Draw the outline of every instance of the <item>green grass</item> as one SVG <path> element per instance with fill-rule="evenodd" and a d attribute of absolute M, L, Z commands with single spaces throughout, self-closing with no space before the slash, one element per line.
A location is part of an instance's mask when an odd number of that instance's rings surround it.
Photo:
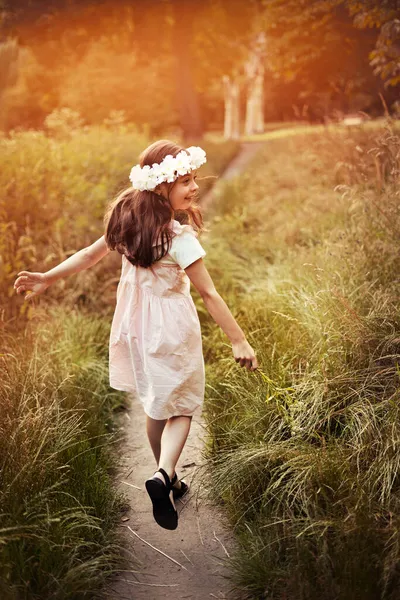
<path fill-rule="evenodd" d="M 301 121 L 295 122 L 286 122 L 266 123 L 264 127 L 264 132 L 251 135 L 247 135 L 243 134 L 239 137 L 238 142 L 266 142 L 271 140 L 284 138 L 296 135 L 300 136 L 326 133 L 334 133 L 341 132 L 343 133 L 350 132 L 352 136 L 355 132 L 382 129 L 385 122 L 384 118 L 379 118 L 369 121 L 365 121 L 358 125 L 346 125 L 341 123 L 337 123 L 312 125 Z M 206 140 L 217 142 L 223 140 L 223 131 L 218 132 L 211 132 L 205 135 Z M 396 130 L 400 127 L 400 121 L 392 120 L 391 127 Z"/>
<path fill-rule="evenodd" d="M 214 499 L 224 504 L 238 538 L 238 550 L 232 561 L 232 578 L 246 597 L 300 600 L 398 598 L 400 552 L 396 541 L 400 532 L 399 426 L 400 320 L 398 313 L 400 255 L 398 245 L 400 222 L 396 192 L 400 173 L 399 138 L 391 124 L 386 128 L 298 136 L 270 141 L 241 178 L 224 186 L 217 196 L 211 219 L 211 231 L 205 240 L 209 269 L 216 284 L 255 349 L 261 368 L 252 374 L 234 364 L 228 340 L 205 313 L 201 312 L 207 373 L 206 417 L 210 434 L 207 452 L 213 483 Z"/>
<path fill-rule="evenodd" d="M 113 476 L 118 465 L 117 455 L 113 448 L 122 440 L 114 423 L 114 412 L 125 405 L 121 395 L 108 387 L 107 337 L 108 327 L 104 320 L 61 309 L 53 311 L 36 311 L 37 323 L 31 324 L 18 339 L 10 331 L 3 337 L 3 352 L 1 356 L 2 386 L 0 393 L 0 466 L 1 478 L 0 501 L 0 594 L 2 598 L 89 598 L 100 589 L 107 576 L 120 567 L 122 541 L 115 530 L 121 514 L 126 507 L 126 499 L 113 489 Z"/>
<path fill-rule="evenodd" d="M 78 250 L 92 243 L 104 233 L 103 216 L 108 204 L 118 192 L 130 185 L 128 177 L 131 167 L 137 162 L 139 154 L 152 142 L 146 135 L 126 126 L 112 128 L 93 126 L 69 131 L 64 129 L 62 136 L 50 137 L 43 131 L 26 131 L 0 137 L 0 155 L 2 167 L 0 174 L 0 302 L 4 309 L 4 319 L 18 319 L 24 321 L 32 312 L 14 293 L 13 284 L 17 273 L 22 270 L 46 271 Z M 70 305 L 80 303 L 109 317 L 114 300 L 116 283 L 115 277 L 120 261 L 111 259 L 100 263 L 94 269 L 75 279 L 57 283 L 46 294 L 56 305 L 61 302 Z M 200 173 L 206 178 L 199 184 L 203 194 L 214 181 L 210 176 L 219 176 L 239 148 L 236 142 L 220 142 L 207 141 L 203 144 L 209 160 Z"/>
<path fill-rule="evenodd" d="M 263 141 L 263 136 L 268 134 L 270 132 L 277 132 L 280 130 L 289 130 L 291 131 L 300 127 L 307 130 L 313 127 L 304 121 L 279 121 L 275 122 L 266 122 L 264 125 L 264 132 L 261 134 L 256 134 L 253 136 L 247 136 L 243 134 L 240 136 L 239 141 L 246 141 L 254 139 L 256 140 L 260 135 L 260 140 Z M 213 130 L 215 131 L 206 132 L 205 136 L 205 140 L 210 141 L 217 142 L 223 140 L 224 138 L 223 130 Z"/>
<path fill-rule="evenodd" d="M 121 514 L 127 507 L 127 499 L 114 489 L 121 440 L 115 414 L 125 407 L 124 395 L 108 388 L 108 339 L 121 261 L 117 255 L 109 257 L 88 271 L 58 282 L 41 297 L 28 304 L 12 287 L 19 270 L 43 271 L 47 270 L 102 235 L 104 207 L 117 191 L 126 186 L 130 168 L 149 141 L 145 135 L 123 126 L 112 129 L 100 127 L 70 130 L 64 127 L 52 138 L 41 132 L 20 132 L 0 139 L 0 151 L 2 159 L 0 203 L 0 292 L 2 331 L 0 362 L 0 480 L 0 598 L 6 600 L 84 599 L 102 597 L 103 585 L 111 575 L 135 565 L 136 558 L 129 550 L 118 526 Z M 238 148 L 238 144 L 206 142 L 208 161 L 202 175 L 219 175 Z M 212 181 L 206 178 L 202 185 L 205 191 Z"/>

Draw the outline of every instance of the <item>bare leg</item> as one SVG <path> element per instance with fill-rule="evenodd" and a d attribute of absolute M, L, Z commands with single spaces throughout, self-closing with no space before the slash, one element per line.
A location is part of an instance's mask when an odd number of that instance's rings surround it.
<path fill-rule="evenodd" d="M 178 514 L 175 507 L 174 496 L 174 492 L 171 487 L 165 496 L 166 489 L 164 487 L 167 483 L 167 478 L 171 481 L 175 473 L 175 468 L 185 443 L 190 429 L 191 421 L 191 417 L 187 416 L 176 416 L 168 419 L 162 430 L 162 424 L 156 425 L 152 419 L 148 423 L 149 439 L 152 445 L 153 451 L 155 456 L 157 455 L 160 430 L 162 433 L 161 438 L 161 448 L 160 459 L 158 465 L 158 469 L 162 469 L 166 476 L 158 470 L 151 479 L 146 480 L 145 485 L 153 505 L 153 515 L 157 523 L 161 526 L 167 529 L 176 529 L 178 522 Z M 156 482 L 160 479 L 164 485 Z M 182 488 L 181 481 L 178 489 Z"/>
<path fill-rule="evenodd" d="M 159 464 L 161 449 L 161 439 L 164 428 L 167 422 L 167 419 L 161 420 L 156 420 L 146 415 L 146 430 L 147 434 L 157 465 Z"/>
<path fill-rule="evenodd" d="M 180 456 L 189 433 L 192 417 L 188 416 L 178 416 L 169 418 L 164 428 L 161 439 L 161 453 L 159 463 L 159 467 L 162 467 L 167 473 L 170 478 L 172 478 L 175 472 L 175 467 Z M 162 473 L 156 475 L 164 480 Z"/>

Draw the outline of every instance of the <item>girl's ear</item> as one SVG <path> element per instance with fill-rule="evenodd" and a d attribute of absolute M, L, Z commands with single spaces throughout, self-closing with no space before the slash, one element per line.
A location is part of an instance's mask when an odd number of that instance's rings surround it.
<path fill-rule="evenodd" d="M 166 199 L 168 198 L 168 188 L 167 188 L 165 183 L 163 183 L 158 185 L 157 185 L 154 191 L 156 194 Z"/>

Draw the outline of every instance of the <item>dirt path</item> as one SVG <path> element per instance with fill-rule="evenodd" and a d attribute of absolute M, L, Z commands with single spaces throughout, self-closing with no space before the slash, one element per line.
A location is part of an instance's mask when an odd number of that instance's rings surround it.
<path fill-rule="evenodd" d="M 131 508 L 127 514 L 129 520 L 122 523 L 131 550 L 141 563 L 136 569 L 140 572 L 124 573 L 108 585 L 107 596 L 113 599 L 143 599 L 150 600 L 175 598 L 203 600 L 207 598 L 227 599 L 231 597 L 228 583 L 223 577 L 228 573 L 224 561 L 232 550 L 234 543 L 232 536 L 220 512 L 207 502 L 207 489 L 200 470 L 203 429 L 202 423 L 198 419 L 193 421 L 188 440 L 179 462 L 177 471 L 192 487 L 187 497 L 176 503 L 179 514 L 179 524 L 176 531 L 168 531 L 158 526 L 153 519 L 150 501 L 144 487 L 144 481 L 153 474 L 156 467 L 145 432 L 145 417 L 141 405 L 132 401 L 132 408 L 125 414 L 126 422 L 127 442 L 124 450 L 124 467 L 121 473 L 119 486 L 128 494 Z M 169 556 L 169 559 L 147 544 L 148 543 Z"/>
<path fill-rule="evenodd" d="M 178 463 L 177 471 L 191 486 L 190 494 L 176 503 L 180 521 L 176 531 L 168 531 L 158 526 L 153 519 L 150 500 L 144 487 L 144 481 L 153 474 L 156 467 L 145 432 L 145 417 L 141 404 L 133 399 L 130 409 L 122 416 L 121 424 L 126 432 L 126 444 L 120 449 L 124 456 L 121 471 L 118 477 L 118 486 L 127 494 L 131 508 L 122 523 L 128 547 L 140 562 L 140 567 L 134 566 L 130 572 L 121 573 L 108 584 L 104 596 L 113 600 L 132 599 L 138 600 L 181 599 L 204 600 L 208 598 L 227 599 L 235 597 L 227 578 L 229 573 L 226 560 L 234 548 L 234 537 L 220 509 L 210 504 L 207 498 L 207 485 L 201 467 L 203 462 L 202 453 L 206 432 L 201 418 L 194 419 L 187 443 Z M 261 144 L 243 144 L 239 153 L 220 179 L 229 179 L 238 174 L 254 155 Z M 212 199 L 213 190 L 201 201 L 204 210 Z"/>
<path fill-rule="evenodd" d="M 234 158 L 225 170 L 218 181 L 229 180 L 239 175 L 255 155 L 266 143 L 260 142 L 245 142 L 241 144 L 239 153 Z M 202 209 L 205 215 L 205 221 L 207 216 L 207 209 L 212 201 L 214 192 L 217 189 L 218 183 L 204 196 L 201 202 Z"/>

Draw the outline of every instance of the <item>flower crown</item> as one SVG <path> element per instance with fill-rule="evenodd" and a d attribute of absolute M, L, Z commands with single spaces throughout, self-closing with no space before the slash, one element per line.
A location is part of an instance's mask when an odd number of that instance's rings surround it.
<path fill-rule="evenodd" d="M 184 175 L 199 167 L 206 162 L 206 154 L 204 150 L 196 146 L 192 146 L 184 150 L 180 151 L 175 158 L 171 155 L 166 155 L 160 164 L 154 163 L 151 168 L 149 165 L 142 166 L 136 164 L 131 170 L 129 178 L 134 188 L 141 191 L 148 190 L 146 191 L 154 190 L 160 183 L 167 182 L 172 182 L 176 180 L 178 176 Z"/>

